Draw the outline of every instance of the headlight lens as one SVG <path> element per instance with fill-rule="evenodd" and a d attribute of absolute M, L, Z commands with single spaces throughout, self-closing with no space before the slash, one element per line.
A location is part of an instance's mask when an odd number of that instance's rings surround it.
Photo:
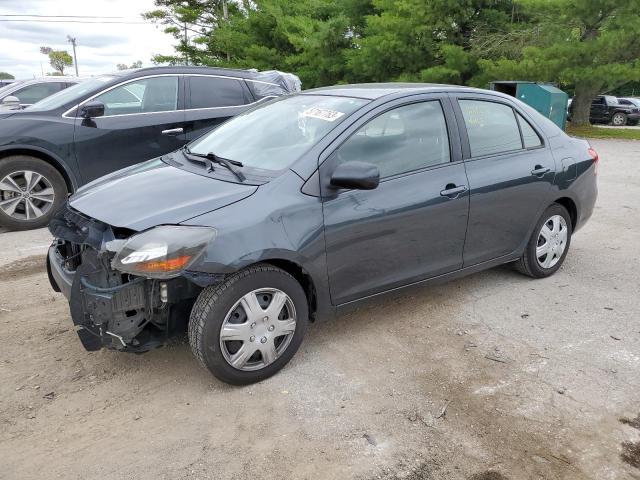
<path fill-rule="evenodd" d="M 180 226 L 159 226 L 131 237 L 124 243 L 112 260 L 112 267 L 121 272 L 152 278 L 165 279 L 178 276 L 198 259 L 204 252 L 208 244 L 215 239 L 216 233 L 215 229 L 206 227 Z"/>

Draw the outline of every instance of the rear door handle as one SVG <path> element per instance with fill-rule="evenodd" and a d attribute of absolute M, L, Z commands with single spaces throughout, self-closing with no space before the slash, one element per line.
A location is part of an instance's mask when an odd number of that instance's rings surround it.
<path fill-rule="evenodd" d="M 536 165 L 534 169 L 531 172 L 532 175 L 537 176 L 542 176 L 550 171 L 551 169 L 547 167 L 543 167 L 539 165 Z"/>
<path fill-rule="evenodd" d="M 441 196 L 445 196 L 450 198 L 454 198 L 458 197 L 461 193 L 464 193 L 467 189 L 467 187 L 463 185 L 461 186 L 456 186 L 453 184 L 448 184 L 440 193 Z"/>
<path fill-rule="evenodd" d="M 164 130 L 160 133 L 163 135 L 172 136 L 175 136 L 183 133 L 183 128 L 181 127 L 177 128 L 176 128 Z"/>

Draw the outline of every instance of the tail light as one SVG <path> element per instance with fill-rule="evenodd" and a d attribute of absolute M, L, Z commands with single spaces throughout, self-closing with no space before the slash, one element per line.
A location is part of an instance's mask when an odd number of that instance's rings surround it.
<path fill-rule="evenodd" d="M 588 150 L 589 155 L 590 155 L 593 160 L 595 167 L 595 174 L 597 174 L 598 165 L 599 157 L 598 153 L 591 147 L 589 147 Z"/>

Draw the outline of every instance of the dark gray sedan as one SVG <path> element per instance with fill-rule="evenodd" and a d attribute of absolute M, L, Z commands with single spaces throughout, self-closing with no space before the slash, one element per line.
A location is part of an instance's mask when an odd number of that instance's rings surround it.
<path fill-rule="evenodd" d="M 69 298 L 71 314 L 85 348 L 141 352 L 163 345 L 170 336 L 187 328 L 194 355 L 219 379 L 234 384 L 254 383 L 275 373 L 291 359 L 301 343 L 309 320 L 322 318 L 385 293 L 411 286 L 447 280 L 510 262 L 535 279 L 550 276 L 560 268 L 568 252 L 572 236 L 590 217 L 597 197 L 596 174 L 598 156 L 586 141 L 569 137 L 548 120 L 512 97 L 489 91 L 450 86 L 379 84 L 318 89 L 271 101 L 238 116 L 180 150 L 102 178 L 79 190 L 53 219 L 50 228 L 56 239 L 49 252 L 47 265 L 52 286 Z"/>

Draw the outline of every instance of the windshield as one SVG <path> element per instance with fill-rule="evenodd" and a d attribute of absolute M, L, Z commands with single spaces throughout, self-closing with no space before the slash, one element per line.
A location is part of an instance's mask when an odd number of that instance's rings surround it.
<path fill-rule="evenodd" d="M 84 95 L 98 89 L 106 83 L 118 77 L 110 75 L 102 75 L 104 76 L 95 77 L 65 89 L 42 100 L 27 108 L 28 111 L 40 111 L 53 110 L 61 107 L 80 98 Z"/>
<path fill-rule="evenodd" d="M 369 101 L 363 99 L 314 95 L 298 95 L 289 97 L 282 97 L 238 116 L 222 125 L 210 133 L 194 141 L 188 146 L 191 152 L 204 155 L 211 153 L 227 159 L 239 161 L 245 166 L 268 170 L 283 170 L 295 161 L 349 115 Z"/>

